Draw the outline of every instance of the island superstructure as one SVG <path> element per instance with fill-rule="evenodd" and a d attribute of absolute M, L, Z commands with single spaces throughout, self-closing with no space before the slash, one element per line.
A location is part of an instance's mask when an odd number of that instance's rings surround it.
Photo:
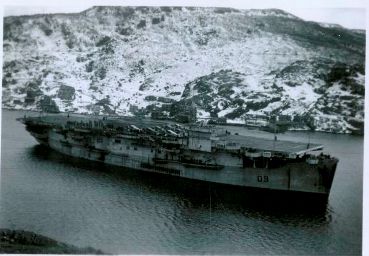
<path fill-rule="evenodd" d="M 122 170 L 134 169 L 144 171 L 215 183 L 254 188 L 312 193 L 325 196 L 329 195 L 334 177 L 338 159 L 319 152 L 323 149 L 322 145 L 262 138 L 233 134 L 225 129 L 213 126 L 185 125 L 175 123 L 130 117 L 115 117 L 60 114 L 49 114 L 36 117 L 25 117 L 20 119 L 30 133 L 40 143 L 66 155 L 123 167 Z"/>

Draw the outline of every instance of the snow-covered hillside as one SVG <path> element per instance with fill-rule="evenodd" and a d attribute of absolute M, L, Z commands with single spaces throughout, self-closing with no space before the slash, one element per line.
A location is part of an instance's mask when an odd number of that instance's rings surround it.
<path fill-rule="evenodd" d="M 159 115 L 171 118 L 176 116 L 180 110 L 190 104 L 196 104 L 198 117 L 224 118 L 234 122 L 244 122 L 248 115 L 285 115 L 310 121 L 319 130 L 346 132 L 362 129 L 364 114 L 364 68 L 365 34 L 334 26 L 327 26 L 312 22 L 306 22 L 288 13 L 277 9 L 259 10 L 240 10 L 220 8 L 166 7 L 94 7 L 81 13 L 11 17 L 5 17 L 4 24 L 3 108 L 28 109 L 50 111 L 68 111 L 84 113 L 105 113 L 123 115 Z"/>

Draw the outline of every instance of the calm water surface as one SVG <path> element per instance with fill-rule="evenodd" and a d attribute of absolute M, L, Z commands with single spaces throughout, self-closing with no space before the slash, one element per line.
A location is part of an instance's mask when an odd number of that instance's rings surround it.
<path fill-rule="evenodd" d="M 201 190 L 191 191 L 191 185 L 182 185 L 181 181 L 153 176 L 131 171 L 113 170 L 109 167 L 66 157 L 37 145 L 36 141 L 26 132 L 23 125 L 14 119 L 23 116 L 23 112 L 3 110 L 2 117 L 0 227 L 33 231 L 52 238 L 81 247 L 91 246 L 108 253 L 135 254 L 244 254 L 341 255 L 361 255 L 363 138 L 346 135 L 336 135 L 320 133 L 293 132 L 279 135 L 278 139 L 300 140 L 326 144 L 325 149 L 340 160 L 329 199 L 326 205 L 316 205 L 312 203 L 300 208 L 285 202 L 280 205 L 278 201 L 269 202 L 263 198 L 235 202 L 223 199 L 211 187 Z M 246 131 L 236 127 L 226 127 L 230 130 L 264 137 L 273 135 L 258 131 Z"/>

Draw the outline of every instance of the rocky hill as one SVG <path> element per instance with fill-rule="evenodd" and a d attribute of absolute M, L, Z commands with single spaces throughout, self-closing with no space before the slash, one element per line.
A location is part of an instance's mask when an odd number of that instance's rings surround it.
<path fill-rule="evenodd" d="M 363 126 L 364 112 L 364 82 L 365 32 L 305 21 L 281 10 L 274 9 L 254 10 L 241 10 L 221 8 L 167 7 L 94 7 L 80 13 L 5 17 L 4 21 L 3 103 L 3 107 L 15 109 L 30 109 L 34 110 L 127 115 L 143 115 L 164 118 L 174 118 L 190 105 L 196 105 L 198 118 L 222 118 L 230 122 L 244 123 L 250 115 L 264 116 L 279 115 L 288 116 L 291 121 L 304 120 L 317 130 L 341 132 L 360 132 Z"/>

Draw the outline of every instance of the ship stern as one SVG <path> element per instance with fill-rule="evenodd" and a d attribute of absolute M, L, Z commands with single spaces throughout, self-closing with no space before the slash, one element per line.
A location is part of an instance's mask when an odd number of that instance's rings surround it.
<path fill-rule="evenodd" d="M 43 123 L 38 120 L 36 120 L 33 118 L 27 117 L 23 117 L 25 118 L 17 118 L 17 122 L 18 121 L 24 124 L 26 129 L 36 140 L 40 144 L 45 146 L 49 146 L 48 139 L 49 139 L 49 135 L 50 125 Z"/>

